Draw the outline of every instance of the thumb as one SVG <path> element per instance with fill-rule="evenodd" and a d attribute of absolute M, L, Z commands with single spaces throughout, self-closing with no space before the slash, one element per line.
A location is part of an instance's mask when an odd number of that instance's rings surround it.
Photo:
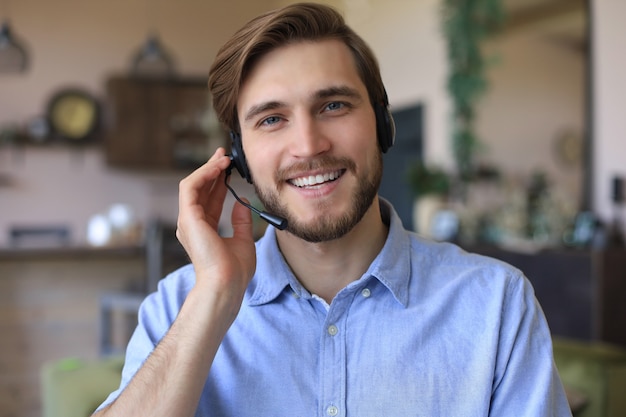
<path fill-rule="evenodd" d="M 253 240 L 253 233 L 252 214 L 250 209 L 237 202 L 236 201 L 232 209 L 231 220 L 233 231 L 233 238 L 240 238 L 249 240 Z M 245 202 L 249 204 L 249 200 L 242 198 Z"/>

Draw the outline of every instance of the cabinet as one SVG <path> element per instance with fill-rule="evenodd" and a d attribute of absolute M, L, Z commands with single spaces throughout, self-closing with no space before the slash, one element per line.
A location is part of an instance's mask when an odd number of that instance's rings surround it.
<path fill-rule="evenodd" d="M 126 77 L 112 77 L 106 82 L 107 130 L 105 144 L 107 163 L 113 167 L 140 169 L 192 169 L 204 163 L 215 149 L 225 144 L 225 136 L 212 110 L 205 78 L 190 78 L 161 80 Z"/>

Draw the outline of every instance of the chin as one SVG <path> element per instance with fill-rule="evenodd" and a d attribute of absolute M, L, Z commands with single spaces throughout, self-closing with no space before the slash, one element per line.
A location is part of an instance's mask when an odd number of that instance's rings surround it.
<path fill-rule="evenodd" d="M 287 214 L 289 224 L 288 231 L 292 234 L 308 242 L 317 243 L 332 241 L 340 238 L 351 232 L 356 225 L 360 222 L 371 205 L 362 204 L 358 204 L 341 209 L 335 206 L 329 208 L 332 210 L 320 210 L 312 217 L 303 218 L 292 212 Z"/>

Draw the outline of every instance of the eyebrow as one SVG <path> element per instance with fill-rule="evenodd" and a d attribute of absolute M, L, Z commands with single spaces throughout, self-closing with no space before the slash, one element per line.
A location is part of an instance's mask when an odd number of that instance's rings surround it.
<path fill-rule="evenodd" d="M 360 93 L 356 89 L 346 86 L 333 86 L 316 91 L 313 96 L 315 100 L 325 99 L 339 96 L 358 99 L 362 98 Z M 269 110 L 272 110 L 283 107 L 287 104 L 281 101 L 268 101 L 252 106 L 247 112 L 244 119 L 245 121 L 249 121 L 259 114 Z"/>
<path fill-rule="evenodd" d="M 268 101 L 270 102 L 265 102 L 251 107 L 246 114 L 244 119 L 246 122 L 251 120 L 257 115 L 266 111 L 276 109 L 282 107 L 286 105 L 286 103 L 278 101 Z"/>
<path fill-rule="evenodd" d="M 357 89 L 352 88 L 347 86 L 332 86 L 327 88 L 317 91 L 314 97 L 317 99 L 321 99 L 339 96 L 347 97 L 352 98 L 362 98 Z"/>

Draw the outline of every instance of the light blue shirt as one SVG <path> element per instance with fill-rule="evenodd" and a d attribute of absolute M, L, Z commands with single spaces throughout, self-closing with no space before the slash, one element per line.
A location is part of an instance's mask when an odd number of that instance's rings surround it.
<path fill-rule="evenodd" d="M 310 417 L 314 416 L 381 417 L 434 416 L 455 417 L 485 416 L 506 417 L 572 416 L 553 361 L 550 332 L 530 284 L 520 271 L 502 262 L 465 252 L 452 244 L 427 241 L 404 229 L 398 216 L 385 202 L 381 207 L 390 224 L 388 237 L 384 247 L 363 276 L 340 291 L 330 305 L 303 288 L 291 271 L 277 246 L 274 229 L 270 228 L 257 243 L 257 269 L 246 294 L 239 314 L 222 343 L 207 379 L 196 415 L 240 417 Z M 149 296 L 140 309 L 138 326 L 129 344 L 120 390 L 111 394 L 105 405 L 119 394 L 170 327 L 195 280 L 193 269 L 189 264 L 160 281 L 158 292 Z"/>

